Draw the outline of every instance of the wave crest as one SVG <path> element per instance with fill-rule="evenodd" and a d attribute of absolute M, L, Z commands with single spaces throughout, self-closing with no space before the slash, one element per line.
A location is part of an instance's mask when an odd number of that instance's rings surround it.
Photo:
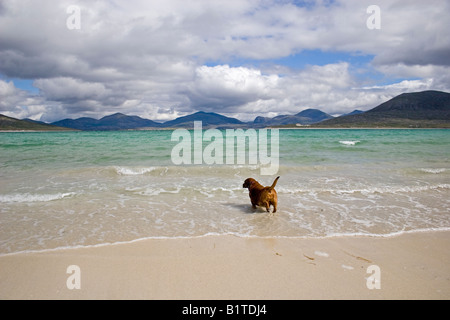
<path fill-rule="evenodd" d="M 46 194 L 32 194 L 26 193 L 22 194 L 0 195 L 0 203 L 15 203 L 38 202 L 46 202 L 51 201 L 58 200 L 75 195 L 74 191 L 68 193 Z"/>
<path fill-rule="evenodd" d="M 278 187 L 277 190 L 278 193 L 294 194 L 299 193 L 324 192 L 335 194 L 353 194 L 357 193 L 366 194 L 373 194 L 377 193 L 381 194 L 388 193 L 392 194 L 401 193 L 410 193 L 421 192 L 440 189 L 450 189 L 450 184 L 436 184 L 438 185 L 416 186 L 412 187 L 406 186 L 401 186 L 397 187 L 393 186 L 389 187 L 377 187 L 358 189 L 325 189 L 315 188 L 311 189 L 295 188 L 288 188 Z"/>
<path fill-rule="evenodd" d="M 352 146 L 357 144 L 361 142 L 358 140 L 342 140 L 344 141 L 339 141 L 340 144 L 346 145 L 350 145 Z"/>

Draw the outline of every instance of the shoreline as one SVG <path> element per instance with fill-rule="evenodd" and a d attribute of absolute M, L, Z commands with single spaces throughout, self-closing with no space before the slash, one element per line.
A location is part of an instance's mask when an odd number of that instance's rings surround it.
<path fill-rule="evenodd" d="M 394 127 L 314 127 L 310 127 L 304 126 L 302 127 L 266 127 L 266 129 L 276 129 L 287 130 L 291 129 L 296 130 L 345 130 L 349 129 L 364 130 L 413 130 L 436 129 L 450 129 L 449 127 Z"/>
<path fill-rule="evenodd" d="M 450 256 L 448 249 L 450 242 L 450 230 L 405 233 L 388 237 L 359 236 L 319 238 L 242 238 L 230 235 L 212 235 L 186 239 L 145 239 L 124 243 L 107 244 L 98 246 L 62 249 L 42 252 L 18 253 L 0 256 L 0 299 L 215 299 L 377 299 L 450 299 Z M 67 283 L 71 275 L 66 269 L 72 265 L 80 266 L 80 289 L 69 289 Z M 381 289 L 369 289 L 371 277 L 369 266 L 379 266 Z"/>
<path fill-rule="evenodd" d="M 212 237 L 233 237 L 245 240 L 307 240 L 343 239 L 350 238 L 361 238 L 388 239 L 410 234 L 430 233 L 439 232 L 450 232 L 450 227 L 444 227 L 442 228 L 429 228 L 395 232 L 388 234 L 365 234 L 361 233 L 347 234 L 334 234 L 323 236 L 267 236 L 245 235 L 229 233 L 225 234 L 209 233 L 201 235 L 187 236 L 177 236 L 173 237 L 169 236 L 165 236 L 145 237 L 128 240 L 101 243 L 85 245 L 65 246 L 50 248 L 25 250 L 5 253 L 0 253 L 0 258 L 10 256 L 26 254 L 42 254 L 61 251 L 66 251 L 84 249 L 99 248 L 108 246 L 125 245 L 143 241 L 176 240 L 191 240 Z"/>
<path fill-rule="evenodd" d="M 450 127 L 310 127 L 306 126 L 298 127 L 283 127 L 269 126 L 267 127 L 253 127 L 219 128 L 219 130 L 232 129 L 241 129 L 245 130 L 250 129 L 269 129 L 292 130 L 433 130 L 450 129 Z M 80 130 L 67 128 L 69 129 L 65 130 L 0 130 L 0 133 L 28 133 L 51 132 L 97 132 L 115 132 L 144 131 L 171 131 L 181 129 L 193 130 L 195 128 L 187 127 L 176 127 L 160 128 L 154 127 L 156 128 L 139 128 L 133 129 L 111 130 Z M 211 129 L 216 129 L 216 127 L 205 127 L 204 130 Z"/>

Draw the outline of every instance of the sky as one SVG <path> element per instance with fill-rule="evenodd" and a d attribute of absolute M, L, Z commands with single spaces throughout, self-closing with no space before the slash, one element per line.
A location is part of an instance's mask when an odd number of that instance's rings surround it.
<path fill-rule="evenodd" d="M 450 92 L 450 0 L 306 0 L 300 1 L 276 0 L 161 0 L 59 0 L 0 0 L 0 113 L 8 116 L 51 122 L 66 118 L 90 117 L 98 118 L 118 112 L 159 121 L 165 121 L 199 111 L 213 112 L 251 122 L 256 116 L 274 116 L 282 114 L 295 114 L 305 109 L 316 108 L 333 115 L 348 113 L 356 109 L 368 110 L 401 93 L 434 90 Z"/>

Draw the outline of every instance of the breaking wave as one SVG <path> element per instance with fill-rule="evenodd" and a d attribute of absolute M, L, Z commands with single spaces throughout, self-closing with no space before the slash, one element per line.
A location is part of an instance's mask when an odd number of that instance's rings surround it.
<path fill-rule="evenodd" d="M 28 193 L 20 194 L 0 195 L 0 203 L 16 203 L 39 202 L 46 202 L 51 201 L 58 200 L 75 195 L 72 191 L 68 193 L 46 194 L 32 194 Z"/>
<path fill-rule="evenodd" d="M 358 140 L 342 140 L 344 141 L 339 141 L 340 144 L 346 145 L 350 145 L 352 146 L 357 144 L 361 142 Z"/>

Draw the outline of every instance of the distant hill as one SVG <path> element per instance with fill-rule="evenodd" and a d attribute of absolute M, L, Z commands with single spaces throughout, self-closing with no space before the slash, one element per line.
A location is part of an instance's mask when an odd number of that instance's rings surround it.
<path fill-rule="evenodd" d="M 280 115 L 272 118 L 262 117 L 260 116 L 256 117 L 253 123 L 254 125 L 265 126 L 269 126 L 292 125 L 298 124 L 307 125 L 317 123 L 334 117 L 328 114 L 317 109 L 306 109 L 294 115 Z"/>
<path fill-rule="evenodd" d="M 355 110 L 351 112 L 346 114 L 341 115 L 341 117 L 344 116 L 354 115 L 364 113 L 364 111 L 359 110 Z"/>
<path fill-rule="evenodd" d="M 450 93 L 448 93 L 437 91 L 422 91 L 424 92 L 406 93 L 402 94 L 366 112 L 366 114 L 373 115 L 377 115 L 381 114 L 389 116 L 393 118 L 402 118 L 422 120 L 450 120 Z"/>
<path fill-rule="evenodd" d="M 37 122 L 32 120 L 21 120 L 10 117 L 0 114 L 0 131 L 10 131 L 8 130 L 15 131 L 66 131 L 70 129 Z"/>
<path fill-rule="evenodd" d="M 55 122 L 51 124 L 66 127 L 81 130 L 127 130 L 149 128 L 162 128 L 193 127 L 194 121 L 202 121 L 203 127 L 215 126 L 213 127 L 242 125 L 244 123 L 236 119 L 231 118 L 215 113 L 198 112 L 193 114 L 185 116 L 163 123 L 159 123 L 148 119 L 144 119 L 137 116 L 128 116 L 121 113 L 117 113 L 112 115 L 106 116 L 98 120 L 92 118 L 84 117 L 76 119 L 66 119 Z"/>
<path fill-rule="evenodd" d="M 209 113 L 201 111 L 190 115 L 180 117 L 176 119 L 163 123 L 162 127 L 194 127 L 194 121 L 202 121 L 202 126 L 205 127 L 213 126 L 216 127 L 230 127 L 235 126 L 244 125 L 244 123 L 237 119 L 228 117 L 215 113 Z"/>
<path fill-rule="evenodd" d="M 121 113 L 117 113 L 104 117 L 99 120 L 87 117 L 77 118 L 79 119 L 66 119 L 58 121 L 51 123 L 54 125 L 70 128 L 81 130 L 120 130 L 135 129 L 147 127 L 160 127 L 162 124 L 150 120 L 141 118 L 137 116 L 128 116 Z"/>
<path fill-rule="evenodd" d="M 450 93 L 435 91 L 422 91 L 424 92 L 404 93 L 389 100 L 370 110 L 363 113 L 344 116 L 339 117 L 321 122 L 314 126 L 323 127 L 425 127 L 450 127 Z"/>
<path fill-rule="evenodd" d="M 307 109 L 293 115 L 280 115 L 272 118 L 257 116 L 253 122 L 243 122 L 237 119 L 214 113 L 201 111 L 169 121 L 161 123 L 135 116 L 129 116 L 119 113 L 106 116 L 98 120 L 86 117 L 75 119 L 65 119 L 48 124 L 31 120 L 20 120 L 0 115 L 0 130 L 66 130 L 70 129 L 81 130 L 128 130 L 148 128 L 193 128 L 194 121 L 202 121 L 203 128 L 260 128 L 272 126 L 287 127 L 294 127 L 298 124 L 305 125 L 311 125 L 315 127 L 406 127 L 441 127 L 450 128 L 450 93 L 435 91 L 423 91 L 425 92 L 405 93 L 393 98 L 366 112 L 356 110 L 348 114 L 334 118 L 330 115 L 317 109 Z"/>
<path fill-rule="evenodd" d="M 91 118 L 85 117 L 81 117 L 83 118 L 73 119 L 65 119 L 54 122 L 51 124 L 54 125 L 69 128 L 79 130 L 92 130 L 91 128 L 97 124 L 98 120 Z"/>

